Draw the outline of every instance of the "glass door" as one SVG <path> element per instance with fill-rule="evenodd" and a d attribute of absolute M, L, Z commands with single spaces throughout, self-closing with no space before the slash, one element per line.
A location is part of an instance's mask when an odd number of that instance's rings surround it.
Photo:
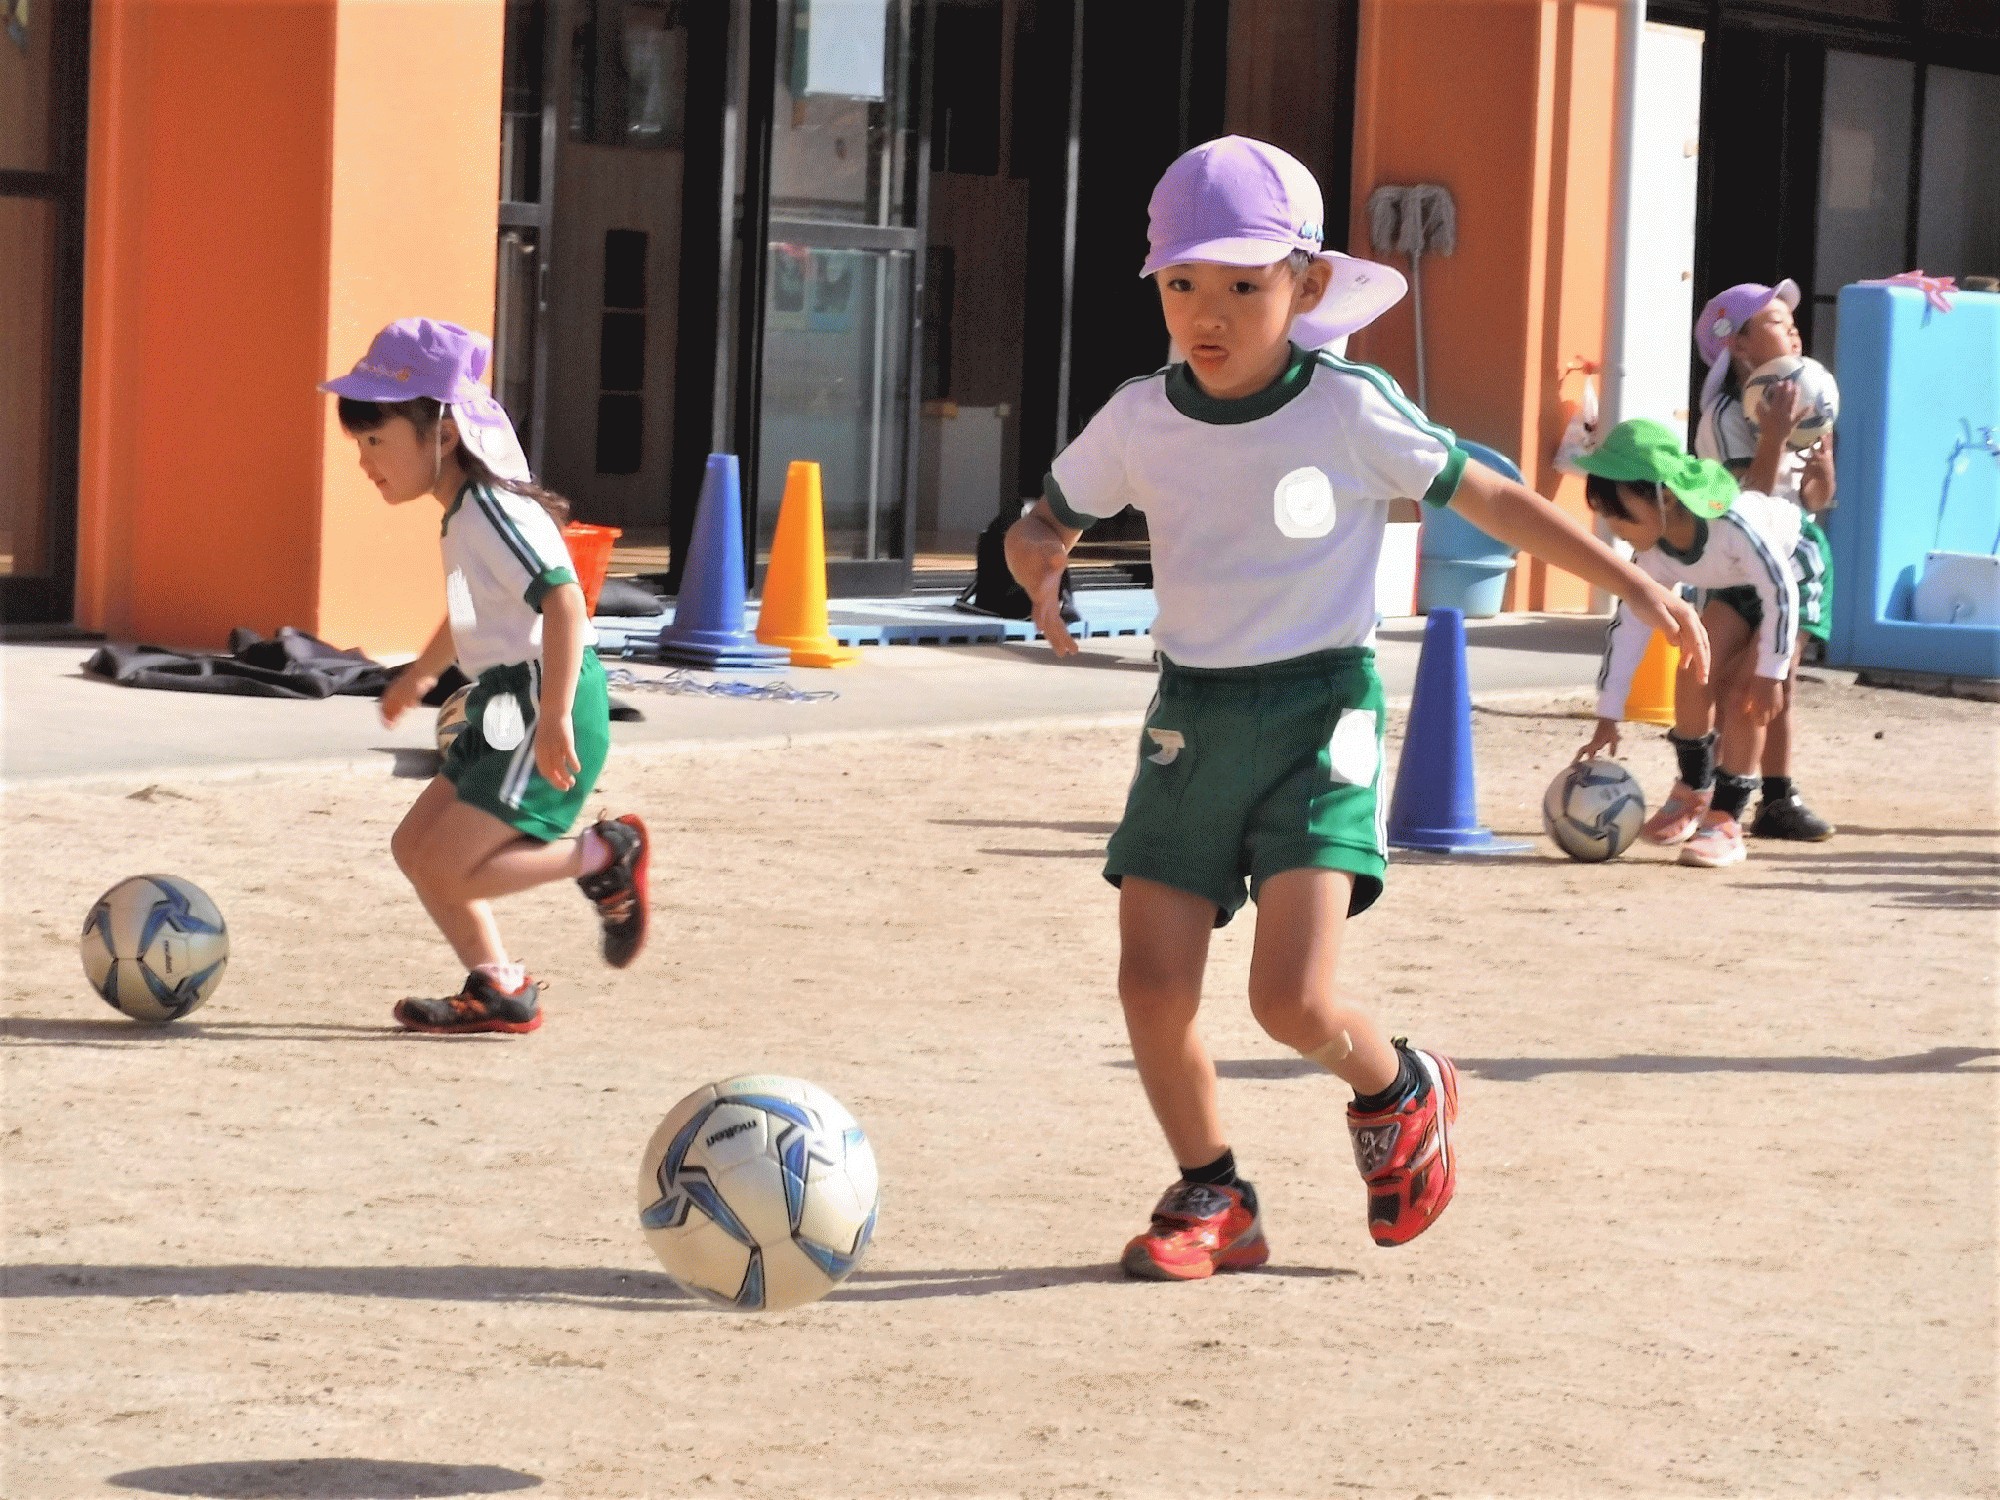
<path fill-rule="evenodd" d="M 790 462 L 809 459 L 821 464 L 830 585 L 836 593 L 902 592 L 910 570 L 916 398 L 912 354 L 920 289 L 924 175 L 919 166 L 923 66 L 912 41 L 918 0 L 778 0 L 770 96 L 767 220 L 764 230 L 754 396 L 754 453 L 745 453 L 746 488 L 754 490 L 756 556 L 768 555 Z"/>
<path fill-rule="evenodd" d="M 0 0 L 0 455 L 0 615 L 10 622 L 62 622 L 71 617 L 74 585 L 82 282 L 82 243 L 88 7 L 80 4 L 28 5 Z"/>

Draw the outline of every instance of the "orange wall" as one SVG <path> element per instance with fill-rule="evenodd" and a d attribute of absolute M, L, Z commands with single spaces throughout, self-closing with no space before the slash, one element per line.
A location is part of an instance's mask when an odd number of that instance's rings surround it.
<path fill-rule="evenodd" d="M 440 0 L 98 0 L 93 19 L 77 613 L 81 623 L 117 636 L 212 649 L 238 624 L 269 632 L 286 623 L 382 654 L 416 650 L 442 615 L 434 508 L 422 501 L 393 516 L 362 486 L 317 381 L 351 363 L 380 323 L 417 312 L 488 326 L 492 304 L 502 6 Z"/>
<path fill-rule="evenodd" d="M 1561 432 L 1557 384 L 1563 363 L 1573 355 L 1601 359 L 1606 291 L 1618 7 L 1609 0 L 1363 0 L 1359 41 L 1351 242 L 1356 253 L 1369 253 L 1367 198 L 1377 186 L 1436 183 L 1452 191 L 1457 211 L 1457 250 L 1451 257 L 1425 257 L 1422 268 L 1430 409 L 1461 434 L 1517 457 L 1531 486 L 1584 518 L 1580 481 L 1556 475 L 1548 464 Z M 1414 392 L 1414 304 L 1408 300 L 1352 340 L 1351 356 L 1382 364 Z M 1590 592 L 1580 581 L 1525 558 L 1510 587 L 1509 608 L 1586 610 Z"/>

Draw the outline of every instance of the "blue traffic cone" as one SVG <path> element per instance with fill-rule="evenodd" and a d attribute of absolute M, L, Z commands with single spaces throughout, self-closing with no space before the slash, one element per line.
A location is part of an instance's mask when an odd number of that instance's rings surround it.
<path fill-rule="evenodd" d="M 1387 826 L 1388 842 L 1392 847 L 1438 853 L 1463 854 L 1509 852 L 1528 848 L 1529 844 L 1499 840 L 1478 822 L 1463 611 L 1455 608 L 1442 608 L 1429 613 Z"/>
<path fill-rule="evenodd" d="M 672 622 L 660 631 L 656 649 L 660 659 L 708 670 L 778 668 L 790 665 L 790 652 L 760 645 L 745 627 L 746 587 L 739 467 L 736 455 L 716 453 L 708 458 L 686 565 Z"/>

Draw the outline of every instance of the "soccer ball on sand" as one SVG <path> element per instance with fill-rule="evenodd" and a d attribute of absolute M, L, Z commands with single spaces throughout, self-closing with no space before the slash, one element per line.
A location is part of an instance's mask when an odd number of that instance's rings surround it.
<path fill-rule="evenodd" d="M 817 1300 L 838 1285 L 859 1263 L 875 1226 L 878 1198 L 877 1170 L 871 1147 L 856 1121 L 835 1098 L 809 1082 L 775 1075 L 746 1075 L 702 1087 L 679 1102 L 656 1129 L 643 1156 L 638 1183 L 640 1222 L 649 1243 L 670 1276 L 683 1287 L 725 1307 L 774 1312 Z"/>

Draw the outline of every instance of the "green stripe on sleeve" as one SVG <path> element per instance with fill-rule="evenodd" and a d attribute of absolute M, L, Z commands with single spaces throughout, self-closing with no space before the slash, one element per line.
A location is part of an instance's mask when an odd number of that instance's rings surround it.
<path fill-rule="evenodd" d="M 1044 479 L 1044 496 L 1057 519 L 1066 527 L 1078 531 L 1088 530 L 1100 518 L 1089 516 L 1075 510 L 1069 503 L 1051 471 Z"/>
<path fill-rule="evenodd" d="M 545 569 L 530 580 L 524 595 L 525 602 L 539 612 L 544 598 L 553 589 L 568 584 L 576 584 L 578 580 L 570 567 L 559 566 Z"/>
<path fill-rule="evenodd" d="M 1441 508 L 1449 504 L 1455 495 L 1470 457 L 1466 450 L 1453 444 L 1449 451 L 1444 465 L 1422 498 L 1424 503 Z"/>

